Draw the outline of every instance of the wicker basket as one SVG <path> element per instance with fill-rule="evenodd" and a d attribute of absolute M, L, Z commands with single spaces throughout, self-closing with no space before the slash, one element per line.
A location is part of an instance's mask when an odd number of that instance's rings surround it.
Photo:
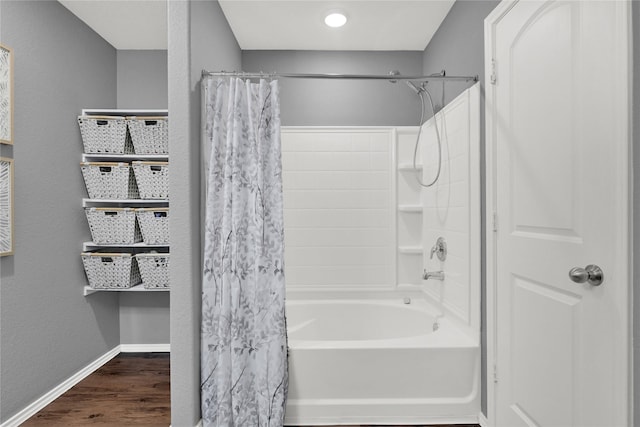
<path fill-rule="evenodd" d="M 141 233 L 136 221 L 135 209 L 131 208 L 84 208 L 92 236 L 94 244 L 133 244 L 142 241 Z"/>
<path fill-rule="evenodd" d="M 127 122 L 125 117 L 115 116 L 79 116 L 78 119 L 84 147 L 84 152 L 94 154 L 106 153 L 111 154 L 131 154 L 135 151 L 127 132 Z"/>
<path fill-rule="evenodd" d="M 81 168 L 88 194 L 90 199 L 135 199 L 139 198 L 139 194 L 134 175 L 130 165 L 126 163 L 96 162 L 81 162 Z"/>
<path fill-rule="evenodd" d="M 129 117 L 127 120 L 129 131 L 134 148 L 135 154 L 168 154 L 168 119 L 165 115 L 161 117 Z"/>
<path fill-rule="evenodd" d="M 140 208 L 136 210 L 136 215 L 141 231 L 144 243 L 149 244 L 169 244 L 169 208 Z"/>
<path fill-rule="evenodd" d="M 135 256 L 139 267 L 144 288 L 151 289 L 164 289 L 169 288 L 169 253 L 140 253 Z"/>
<path fill-rule="evenodd" d="M 90 287 L 96 289 L 130 288 L 141 282 L 140 272 L 132 254 L 128 253 L 105 253 L 93 252 L 91 253 L 82 253 L 81 256 Z"/>
<path fill-rule="evenodd" d="M 141 199 L 169 199 L 169 162 L 163 162 L 135 161 L 131 163 L 133 168 Z"/>

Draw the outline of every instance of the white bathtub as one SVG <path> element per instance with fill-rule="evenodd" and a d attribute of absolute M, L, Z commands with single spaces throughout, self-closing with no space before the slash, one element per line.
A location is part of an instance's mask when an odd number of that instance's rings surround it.
<path fill-rule="evenodd" d="M 479 347 L 478 342 L 454 327 L 445 317 L 438 320 L 439 327 L 437 331 L 432 330 L 436 312 L 423 301 L 415 301 L 408 305 L 399 300 L 357 300 L 287 301 L 287 314 L 289 345 L 289 391 L 285 425 L 396 424 L 477 423 L 479 410 Z"/>

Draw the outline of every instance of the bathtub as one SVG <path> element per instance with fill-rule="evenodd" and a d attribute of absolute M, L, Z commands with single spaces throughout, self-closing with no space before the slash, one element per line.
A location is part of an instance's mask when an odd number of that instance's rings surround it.
<path fill-rule="evenodd" d="M 424 301 L 413 301 L 409 305 L 398 299 L 388 300 L 297 300 L 287 301 L 287 314 L 289 345 L 289 389 L 285 425 L 392 424 L 436 424 L 477 423 L 480 410 L 479 395 L 479 346 L 477 340 L 466 334 L 445 318 L 439 318 L 436 311 Z M 432 328 L 437 319 L 437 331 Z"/>

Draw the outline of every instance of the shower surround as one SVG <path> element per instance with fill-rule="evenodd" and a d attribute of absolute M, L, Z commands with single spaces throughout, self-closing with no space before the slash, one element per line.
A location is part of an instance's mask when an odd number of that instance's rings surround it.
<path fill-rule="evenodd" d="M 290 385 L 285 425 L 408 423 L 476 423 L 480 409 L 479 296 L 480 292 L 479 119 L 479 90 L 477 85 L 462 93 L 436 116 L 443 148 L 442 176 L 434 187 L 421 189 L 416 184 L 412 159 L 417 128 L 367 127 L 282 127 L 286 274 Z M 432 119 L 424 124 L 416 168 L 426 182 L 434 171 L 435 134 Z M 447 240 L 451 257 L 444 261 L 429 258 L 429 250 L 439 235 Z M 444 270 L 444 281 L 421 281 L 422 269 Z"/>

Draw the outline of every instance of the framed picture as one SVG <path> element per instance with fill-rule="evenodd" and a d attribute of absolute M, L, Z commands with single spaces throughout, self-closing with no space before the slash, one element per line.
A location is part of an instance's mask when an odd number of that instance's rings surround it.
<path fill-rule="evenodd" d="M 7 144 L 13 144 L 13 107 L 14 103 L 13 84 L 13 54 L 12 49 L 0 44 L 0 143 Z"/>
<path fill-rule="evenodd" d="M 13 255 L 13 165 L 13 159 L 0 157 L 0 256 Z"/>

